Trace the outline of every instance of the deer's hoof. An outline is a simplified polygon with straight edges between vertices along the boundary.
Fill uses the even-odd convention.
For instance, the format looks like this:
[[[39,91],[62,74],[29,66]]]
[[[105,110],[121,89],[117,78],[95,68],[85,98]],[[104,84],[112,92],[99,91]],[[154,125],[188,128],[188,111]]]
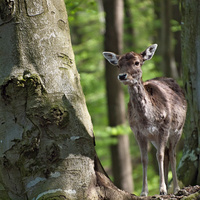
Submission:
[[[142,191],[144,192],[141,192],[140,196],[146,196],[144,197],[148,196],[148,192]]]
[[[174,194],[177,194],[179,192],[180,188],[177,186],[178,187],[174,188]]]
[[[160,191],[160,195],[167,195],[167,192],[165,191]]]
[[[167,189],[165,184],[162,184],[160,187],[160,195],[167,195]]]

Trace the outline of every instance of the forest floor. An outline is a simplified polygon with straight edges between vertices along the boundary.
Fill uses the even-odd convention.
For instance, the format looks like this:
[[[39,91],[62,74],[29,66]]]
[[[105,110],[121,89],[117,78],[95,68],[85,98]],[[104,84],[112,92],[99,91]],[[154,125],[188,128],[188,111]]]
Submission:
[[[172,200],[200,200],[200,186],[198,185],[194,186],[190,186],[182,188],[184,189],[179,190],[177,194],[161,195],[157,195],[149,197],[141,197],[137,199],[151,200],[149,199],[154,200],[163,200],[167,199]]]

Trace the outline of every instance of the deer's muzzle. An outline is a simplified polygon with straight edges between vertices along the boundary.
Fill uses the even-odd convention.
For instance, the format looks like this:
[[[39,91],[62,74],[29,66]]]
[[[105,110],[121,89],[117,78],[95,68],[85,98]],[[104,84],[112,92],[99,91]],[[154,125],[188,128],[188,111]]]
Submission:
[[[118,78],[120,81],[127,80],[127,74],[120,74],[119,73]]]

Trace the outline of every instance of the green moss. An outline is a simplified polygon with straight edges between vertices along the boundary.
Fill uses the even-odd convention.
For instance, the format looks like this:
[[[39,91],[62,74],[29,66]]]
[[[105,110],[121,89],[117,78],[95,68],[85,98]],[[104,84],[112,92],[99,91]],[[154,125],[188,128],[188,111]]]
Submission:
[[[10,77],[10,79],[7,79],[1,87],[1,94],[4,100],[8,103],[14,103],[13,99],[14,100],[19,97],[26,101],[27,101],[26,113],[29,118],[36,118],[41,120],[42,125],[54,124],[61,128],[66,127],[69,121],[69,114],[66,103],[62,100],[63,94],[59,94],[59,96],[56,94],[47,94],[45,89],[41,82],[40,77],[36,74],[32,74],[28,71],[25,71],[23,76],[15,77]],[[68,59],[69,63],[72,64],[70,59],[63,54],[63,59]]]
[[[57,124],[56,125],[61,127],[62,128],[66,127],[67,123],[68,125],[69,119],[69,113],[65,107],[57,105],[53,105],[50,110],[50,118],[52,119],[53,123]]]
[[[46,91],[42,84],[40,80],[40,77],[36,74],[26,74],[24,75],[25,85],[26,86],[28,93],[28,95],[31,96],[35,94],[39,95],[40,96],[47,93],[46,92]]]
[[[2,190],[4,191],[0,190],[0,200],[10,200],[10,199],[6,191]]]
[[[10,102],[12,100],[12,96],[16,94],[14,93],[19,93],[22,87],[23,89],[24,85],[24,81],[14,77],[9,78],[11,79],[6,79],[3,84],[2,83],[0,90],[1,88],[1,95],[4,100]]]
[[[10,102],[12,101],[13,97],[17,96],[20,93],[26,92],[27,94],[25,95],[32,96],[33,94],[37,94],[40,95],[45,93],[45,91],[44,87],[43,87],[39,77],[37,74],[31,74],[27,75],[27,73],[22,77],[23,76],[16,77],[12,77],[5,79],[4,83],[1,86],[1,94],[4,100]]]
[[[193,200],[200,199],[200,191],[197,192],[188,196],[182,198],[181,200]]]

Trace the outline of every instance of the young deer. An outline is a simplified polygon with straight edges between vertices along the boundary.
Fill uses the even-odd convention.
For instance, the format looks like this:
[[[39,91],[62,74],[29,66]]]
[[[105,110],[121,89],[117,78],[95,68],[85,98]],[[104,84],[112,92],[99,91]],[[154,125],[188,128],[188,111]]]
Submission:
[[[160,194],[167,194],[168,170],[168,165],[170,161],[173,178],[174,192],[177,192],[179,189],[176,172],[176,146],[181,136],[186,116],[187,105],[182,90],[172,78],[156,78],[143,82],[142,79],[142,70],[141,68],[145,60],[150,60],[153,56],[157,48],[157,44],[153,44],[143,52],[139,54],[132,52],[123,55],[119,55],[109,52],[103,52],[104,57],[112,64],[119,67],[120,74],[118,76],[119,81],[128,86],[128,90],[130,95],[130,99],[128,105],[129,122],[131,128],[134,133],[140,148],[141,154],[141,159],[143,167],[143,186],[141,196],[148,196],[147,173],[147,166],[148,158],[147,151],[148,141],[151,141],[157,150],[157,159],[159,168],[160,182]]]

